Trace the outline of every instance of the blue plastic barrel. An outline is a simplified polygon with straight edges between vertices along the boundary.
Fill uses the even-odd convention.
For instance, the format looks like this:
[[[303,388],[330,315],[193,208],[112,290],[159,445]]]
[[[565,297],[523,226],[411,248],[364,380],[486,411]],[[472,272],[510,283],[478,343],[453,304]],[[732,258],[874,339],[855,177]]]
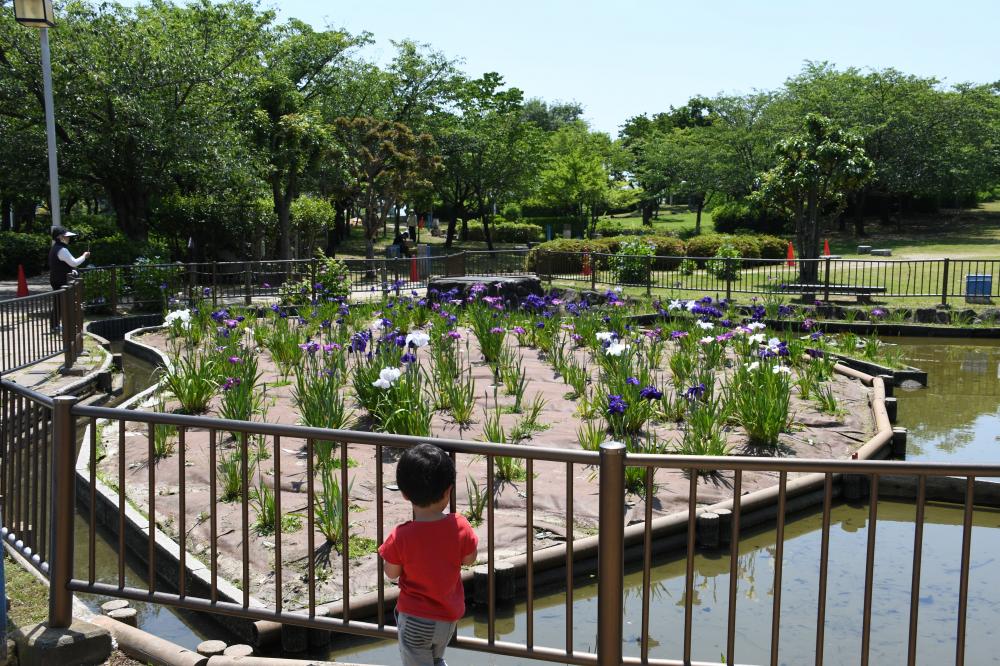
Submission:
[[[989,302],[992,291],[992,275],[988,274],[968,274],[966,277],[966,302]]]

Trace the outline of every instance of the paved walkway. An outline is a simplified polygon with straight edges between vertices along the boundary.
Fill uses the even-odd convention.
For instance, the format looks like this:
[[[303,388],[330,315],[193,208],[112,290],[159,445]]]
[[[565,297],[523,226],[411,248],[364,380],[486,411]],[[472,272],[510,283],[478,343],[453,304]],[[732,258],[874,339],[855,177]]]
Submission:
[[[29,295],[33,295],[50,291],[49,277],[46,272],[40,275],[27,278],[29,291]],[[4,279],[0,280],[0,300],[6,300],[15,298],[17,290],[17,279],[16,278]]]

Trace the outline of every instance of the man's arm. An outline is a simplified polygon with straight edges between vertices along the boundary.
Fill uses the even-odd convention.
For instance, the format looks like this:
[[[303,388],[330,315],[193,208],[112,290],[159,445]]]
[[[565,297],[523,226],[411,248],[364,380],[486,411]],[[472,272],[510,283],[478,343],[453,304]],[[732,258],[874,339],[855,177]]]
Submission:
[[[89,256],[89,251],[84,253],[81,257],[75,258],[67,248],[63,247],[59,251],[57,255],[58,259],[72,267],[75,268],[79,266],[86,261]]]

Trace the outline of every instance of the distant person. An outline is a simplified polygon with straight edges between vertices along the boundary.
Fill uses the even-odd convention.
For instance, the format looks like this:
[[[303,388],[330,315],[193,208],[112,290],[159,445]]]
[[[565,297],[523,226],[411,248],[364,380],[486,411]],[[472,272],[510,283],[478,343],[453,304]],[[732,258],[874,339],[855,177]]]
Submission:
[[[410,256],[410,250],[408,245],[409,233],[404,231],[396,234],[392,244],[399,248],[399,256],[408,257]]]
[[[413,504],[413,519],[395,527],[379,550],[387,578],[398,581],[400,591],[396,607],[399,648],[402,666],[445,666],[444,651],[465,611],[465,595],[461,578],[461,566],[473,564],[477,557],[478,539],[466,518],[459,513],[445,513],[456,478],[455,466],[450,456],[437,446],[424,443],[404,451],[397,464],[396,483],[404,498]]]
[[[49,251],[48,262],[50,274],[50,284],[53,290],[59,290],[66,286],[70,276],[76,273],[75,269],[85,262],[90,257],[90,252],[86,251],[78,258],[74,257],[69,248],[70,239],[78,235],[60,226],[53,228],[51,232],[53,243]],[[53,333],[61,331],[60,320],[59,301],[56,297],[54,306],[50,316],[50,326]]]

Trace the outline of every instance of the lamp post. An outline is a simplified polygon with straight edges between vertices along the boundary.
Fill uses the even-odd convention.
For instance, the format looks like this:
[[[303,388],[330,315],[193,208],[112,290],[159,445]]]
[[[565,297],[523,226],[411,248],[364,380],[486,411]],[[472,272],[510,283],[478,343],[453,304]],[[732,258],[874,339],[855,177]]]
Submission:
[[[52,0],[14,0],[15,19],[20,24],[39,29],[40,36],[46,127],[47,134],[50,190],[50,214],[53,227],[61,225],[61,209],[57,161],[54,112],[48,28],[55,26]]]

